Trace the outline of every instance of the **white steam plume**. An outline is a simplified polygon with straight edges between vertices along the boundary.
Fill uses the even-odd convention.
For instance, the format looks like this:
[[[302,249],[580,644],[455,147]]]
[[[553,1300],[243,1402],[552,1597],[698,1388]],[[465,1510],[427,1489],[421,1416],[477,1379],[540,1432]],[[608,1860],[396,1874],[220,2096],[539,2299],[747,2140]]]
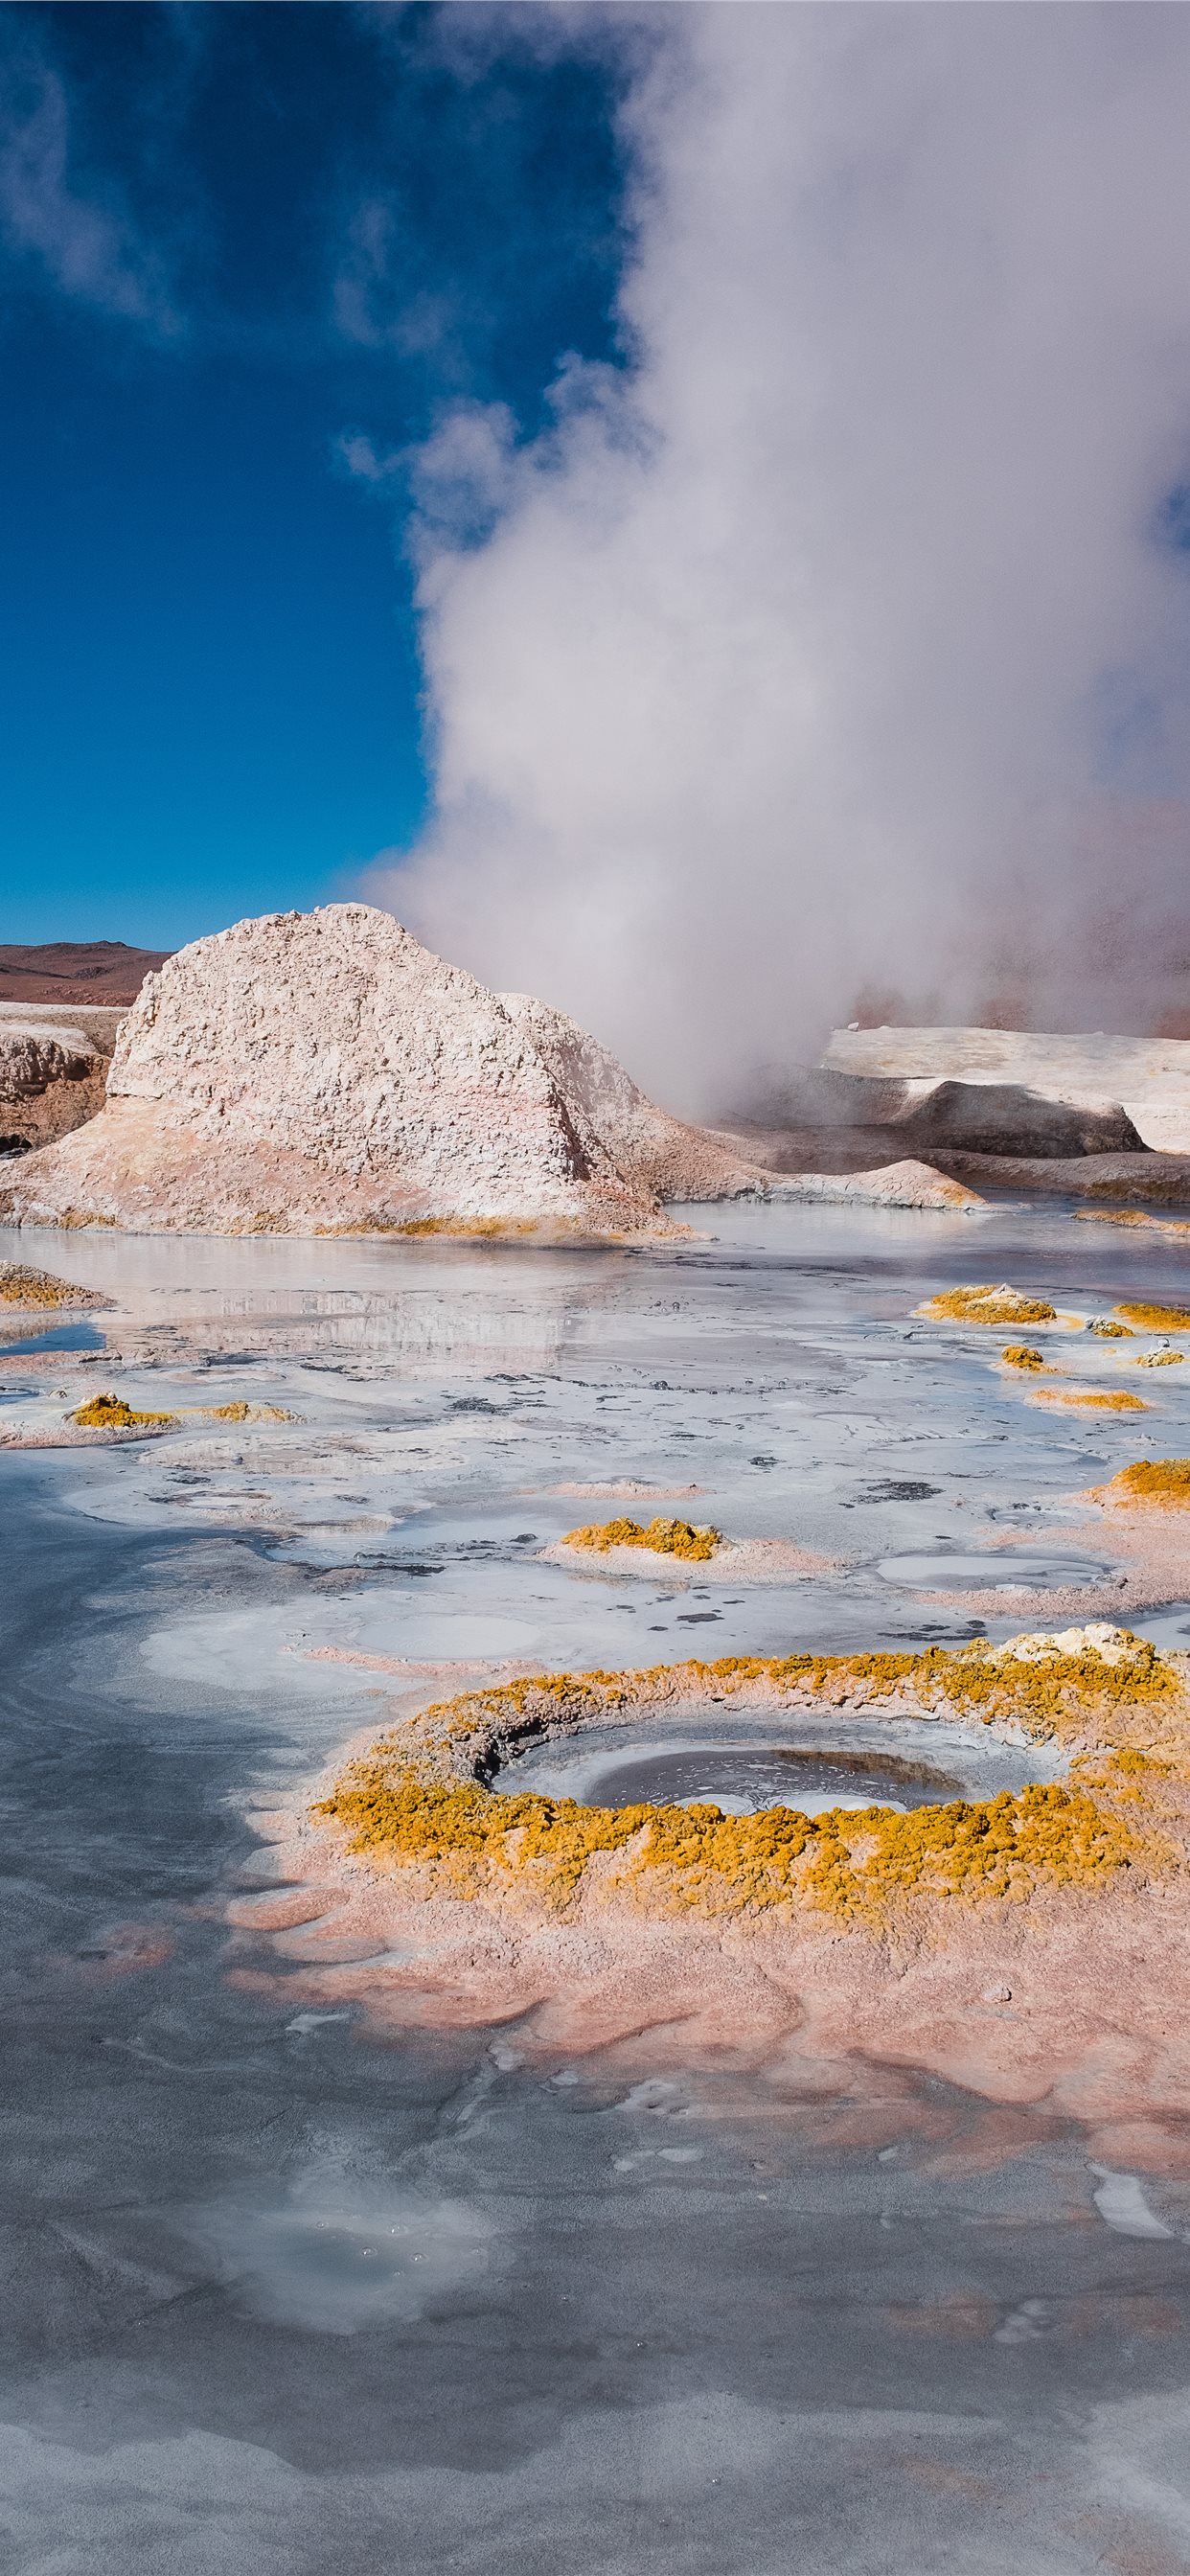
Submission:
[[[944,990],[948,1008],[975,1008],[986,959],[1050,942],[1057,993],[1068,926],[1143,865],[1145,922],[1175,903],[1186,860],[1188,570],[1160,517],[1190,469],[1190,10],[1159,8],[754,7],[745,3],[665,11],[662,46],[644,48],[626,112],[636,174],[634,246],[621,293],[632,371],[563,369],[551,434],[519,447],[506,412],[463,408],[420,455],[419,598],[435,753],[435,814],[409,860],[387,852],[368,884],[425,938],[496,985],[532,989],[575,1013],[670,1102],[711,1108],[757,1063],[803,1058],[864,983]]]

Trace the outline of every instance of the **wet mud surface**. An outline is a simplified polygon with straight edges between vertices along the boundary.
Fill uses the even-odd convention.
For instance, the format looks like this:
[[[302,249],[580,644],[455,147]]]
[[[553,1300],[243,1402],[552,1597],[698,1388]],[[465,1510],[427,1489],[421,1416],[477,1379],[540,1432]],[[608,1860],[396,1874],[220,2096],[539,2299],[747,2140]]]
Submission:
[[[150,1408],[273,1403],[302,1416],[291,1426],[198,1423],[152,1444],[0,1456],[5,1562],[0,1913],[5,2084],[0,2331],[0,2515],[9,2565],[31,2572],[463,2570],[851,2571],[1115,2569],[1153,2576],[1189,2565],[1190,2186],[1136,2157],[1105,2167],[1078,2121],[864,2056],[760,2061],[742,2045],[690,2063],[660,2023],[604,2049],[545,2056],[515,2026],[403,2029],[384,2039],[351,2000],[314,2007],[227,1906],[276,1887],[267,1820],[418,1672],[589,1666],[812,1645],[843,1650],[1011,1633],[1023,1620],[887,1579],[890,1561],[1027,1553],[1093,1558],[1111,1617],[1126,1617],[1130,1560],[1070,1501],[1136,1456],[1190,1453],[1190,1399],[1161,1371],[1148,1416],[1079,1418],[1030,1406],[995,1370],[996,1346],[909,1320],[921,1298],[963,1277],[1007,1278],[1103,1312],[1120,1296],[1179,1292],[1178,1250],[1055,1219],[943,1221],[733,1212],[730,1239],[667,1257],[402,1255],[374,1247],[50,1242],[35,1256],[118,1296],[100,1354],[62,1352],[63,1371],[5,1405],[65,1409],[102,1385]],[[633,1478],[700,1488],[698,1513],[744,1538],[784,1537],[843,1567],[725,1596],[692,1584],[589,1582],[539,1558],[575,1517],[559,1485]],[[1175,1582],[1137,1628],[1184,1641],[1190,1598]],[[1008,1982],[973,2012],[990,2048],[1017,2001]]]

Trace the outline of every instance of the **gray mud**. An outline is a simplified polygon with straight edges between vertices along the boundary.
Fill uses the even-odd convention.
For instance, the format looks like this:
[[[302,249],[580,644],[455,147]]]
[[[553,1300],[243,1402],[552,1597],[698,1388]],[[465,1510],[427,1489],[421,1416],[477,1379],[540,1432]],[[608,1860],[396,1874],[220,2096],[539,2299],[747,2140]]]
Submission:
[[[982,1798],[1065,1777],[1065,1762],[1049,1748],[1008,1745],[983,1729],[933,1718],[864,1720],[849,1714],[843,1728],[824,1720],[735,1707],[714,1715],[656,1720],[634,1742],[621,1727],[584,1726],[580,1737],[533,1747],[504,1764],[491,1785],[508,1795],[527,1790],[610,1808],[652,1802],[715,1803],[726,1813],[749,1813],[778,1805],[818,1814],[833,1805],[908,1807],[965,1798]]]

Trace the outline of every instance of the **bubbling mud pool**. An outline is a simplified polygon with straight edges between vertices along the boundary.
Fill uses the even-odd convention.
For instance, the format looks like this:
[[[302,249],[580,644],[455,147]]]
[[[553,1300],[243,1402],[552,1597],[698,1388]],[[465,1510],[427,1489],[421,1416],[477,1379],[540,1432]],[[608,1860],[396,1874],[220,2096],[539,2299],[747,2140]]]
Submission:
[[[779,1807],[809,1815],[865,1809],[876,1804],[898,1812],[960,1794],[959,1782],[914,1772],[909,1765],[866,1763],[857,1758],[817,1750],[801,1754],[764,1747],[749,1755],[714,1745],[687,1753],[646,1754],[614,1764],[587,1786],[584,1803],[613,1810],[645,1804],[681,1806],[711,1805],[721,1814],[748,1815]]]
[[[944,1760],[929,1759],[911,1744],[911,1726],[899,1730],[905,1751],[888,1750],[889,1726],[880,1731],[853,1721],[845,1743],[824,1741],[830,1729],[818,1729],[815,1740],[773,1742],[773,1711],[758,1712],[752,1733],[745,1718],[732,1734],[708,1725],[653,1729],[628,1745],[606,1730],[594,1730],[602,1740],[521,1753],[503,1764],[489,1784],[497,1792],[514,1796],[526,1791],[613,1811],[640,1806],[677,1807],[711,1806],[724,1816],[751,1816],[782,1808],[808,1817],[878,1808],[903,1814],[917,1808],[991,1795],[1058,1776],[1063,1764],[1040,1753],[1032,1761],[1006,1747],[978,1744],[950,1729]]]

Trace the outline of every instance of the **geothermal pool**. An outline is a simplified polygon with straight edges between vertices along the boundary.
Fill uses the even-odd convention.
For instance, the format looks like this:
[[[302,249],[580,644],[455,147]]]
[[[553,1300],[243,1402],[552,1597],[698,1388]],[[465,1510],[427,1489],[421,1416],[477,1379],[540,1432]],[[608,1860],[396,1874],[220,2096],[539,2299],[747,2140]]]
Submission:
[[[994,1796],[998,1791],[1063,1777],[1067,1765],[1048,1748],[1009,1747],[986,1740],[979,1729],[932,1724],[927,1732],[910,1721],[865,1723],[852,1718],[833,1728],[822,1720],[779,1723],[768,1709],[707,1720],[651,1721],[626,1742],[624,1728],[585,1727],[578,1741],[530,1749],[501,1766],[491,1785],[508,1795],[527,1790],[611,1809],[643,1803],[716,1803],[722,1813],[751,1814],[777,1805],[814,1815],[836,1807],[862,1810],[874,1804],[904,1812],[918,1805]]]
[[[685,2049],[661,2002],[605,2045],[541,2052],[533,2018],[461,2027],[446,2008],[387,2029],[360,1999],[370,1962],[329,1957],[313,2002],[303,1965],[262,1927],[285,1902],[276,1823],[404,1690],[475,1688],[487,1674],[996,1640],[1070,1616],[1120,1621],[1164,1643],[1190,1643],[1190,1579],[1154,1600],[1075,1498],[1133,1458],[1190,1454],[1190,1393],[1180,1368],[1134,1369],[1147,1344],[1041,1334],[1059,1392],[1141,1391],[1144,1412],[1042,1404],[998,1359],[1003,1336],[929,1324],[914,1311],[941,1287],[1003,1278],[1083,1317],[1187,1294],[1178,1241],[1041,1212],[951,1219],[852,1210],[693,1210],[703,1240],[647,1253],[50,1235],[0,1236],[0,1251],[102,1289],[114,1303],[68,1339],[23,1329],[0,1344],[0,1437],[43,1440],[98,1389],[179,1418],[178,1430],[123,1446],[0,1450],[4,1540],[4,2296],[0,2464],[8,2563],[22,2571],[152,2571],[637,2570],[731,2576],[807,2571],[1171,2570],[1189,2564],[1190,2188],[1171,2163],[1099,2154],[1087,2119],[996,2089],[997,2050],[1029,1998],[995,1978],[971,2012],[970,2081],[953,2085],[888,2055]],[[836,1733],[739,1709],[637,1735],[535,1746],[506,1769],[560,1794],[768,1801],[773,1776],[811,1798],[942,1796],[1059,1775],[1056,1757],[946,1729]],[[802,1556],[784,1579],[725,1579],[697,1563],[543,1557],[575,1525],[622,1513],[679,1513],[744,1543],[790,1540]],[[214,1418],[239,1403],[289,1420]]]

